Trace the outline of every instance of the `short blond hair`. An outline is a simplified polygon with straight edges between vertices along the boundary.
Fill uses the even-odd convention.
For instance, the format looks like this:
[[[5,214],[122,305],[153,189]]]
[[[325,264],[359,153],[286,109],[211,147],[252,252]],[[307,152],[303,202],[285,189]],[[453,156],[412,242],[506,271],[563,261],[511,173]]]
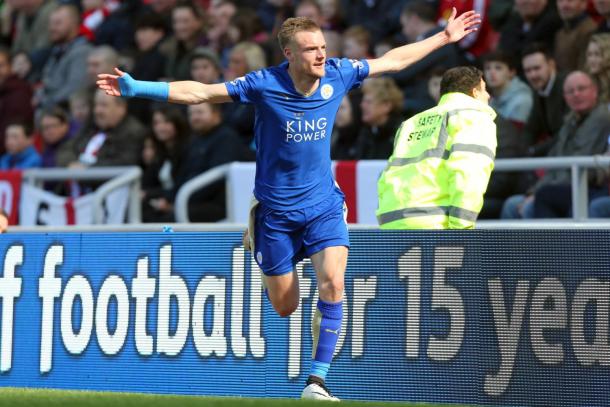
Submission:
[[[392,78],[388,77],[378,77],[376,78],[369,78],[364,81],[362,89],[364,95],[369,94],[378,102],[383,103],[389,103],[392,107],[392,113],[399,113],[402,111],[403,101],[403,93]]]
[[[287,45],[293,40],[294,36],[297,32],[306,31],[312,32],[315,31],[321,31],[320,27],[317,23],[310,19],[306,17],[295,17],[286,19],[281,26],[277,36],[278,40],[281,50],[284,50]]]

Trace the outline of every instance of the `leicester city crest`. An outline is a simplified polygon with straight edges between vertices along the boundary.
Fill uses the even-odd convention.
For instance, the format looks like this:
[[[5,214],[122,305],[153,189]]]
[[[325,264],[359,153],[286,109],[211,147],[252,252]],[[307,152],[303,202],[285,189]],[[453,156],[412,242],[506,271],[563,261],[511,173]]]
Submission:
[[[324,84],[321,88],[321,95],[324,100],[329,99],[333,94],[334,90],[331,84]]]

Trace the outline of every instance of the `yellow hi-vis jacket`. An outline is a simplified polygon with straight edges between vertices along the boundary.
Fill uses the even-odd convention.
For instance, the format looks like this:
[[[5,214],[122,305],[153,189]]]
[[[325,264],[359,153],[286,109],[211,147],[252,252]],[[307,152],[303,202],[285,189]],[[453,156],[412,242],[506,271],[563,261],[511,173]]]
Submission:
[[[376,215],[382,229],[456,229],[473,228],[480,209],[494,163],[497,140],[494,119],[496,114],[491,107],[463,93],[449,93],[442,96],[437,106],[416,115],[404,122],[398,130],[394,143],[393,153],[378,182],[379,205]]]

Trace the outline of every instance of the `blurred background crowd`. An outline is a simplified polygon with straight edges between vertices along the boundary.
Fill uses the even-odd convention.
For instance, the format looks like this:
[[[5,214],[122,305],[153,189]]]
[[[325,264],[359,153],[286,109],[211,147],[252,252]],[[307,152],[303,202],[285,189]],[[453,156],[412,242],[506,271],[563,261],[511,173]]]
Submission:
[[[343,99],[331,139],[333,160],[387,159],[392,151],[394,135],[402,120],[437,104],[440,80],[445,69],[470,63],[483,69],[493,108],[497,111],[498,158],[590,155],[607,154],[610,131],[610,0],[192,0],[3,0],[0,13],[0,170],[40,167],[86,168],[92,166],[140,165],[143,169],[143,221],[164,222],[173,221],[173,203],[177,190],[190,179],[222,163],[254,160],[256,147],[253,137],[254,106],[236,104],[183,106],[160,104],[146,100],[113,98],[95,90],[96,75],[111,72],[116,65],[139,80],[194,80],[210,84],[234,79],[254,70],[279,63],[284,59],[274,36],[282,22],[290,16],[308,16],[324,28],[328,58],[343,57],[354,59],[379,57],[393,47],[421,40],[441,31],[454,5],[460,13],[473,9],[483,16],[481,28],[458,43],[445,46],[397,74],[368,79],[362,88]],[[568,216],[570,212],[570,174],[565,171],[493,173],[480,218],[539,218]],[[215,221],[225,217],[225,187],[220,183],[199,192],[190,202],[190,218],[194,221]],[[610,217],[607,170],[601,169],[589,174],[590,216]],[[46,188],[58,194],[72,196],[82,193],[74,184],[54,183]]]

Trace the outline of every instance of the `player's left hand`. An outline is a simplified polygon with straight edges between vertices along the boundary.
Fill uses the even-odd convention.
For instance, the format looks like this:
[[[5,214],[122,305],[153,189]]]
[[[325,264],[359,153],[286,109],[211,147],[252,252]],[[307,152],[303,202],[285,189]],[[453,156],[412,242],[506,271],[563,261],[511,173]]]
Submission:
[[[242,237],[242,242],[245,249],[245,250],[250,251],[251,251],[249,235],[248,229],[246,229],[243,234]]]
[[[448,37],[450,42],[456,42],[462,39],[463,37],[472,32],[477,31],[478,26],[481,22],[481,16],[473,10],[469,11],[462,14],[456,18],[457,12],[456,8],[454,7],[445,27],[445,33]]]
[[[7,231],[8,227],[8,216],[4,210],[0,208],[0,233],[4,233]]]

